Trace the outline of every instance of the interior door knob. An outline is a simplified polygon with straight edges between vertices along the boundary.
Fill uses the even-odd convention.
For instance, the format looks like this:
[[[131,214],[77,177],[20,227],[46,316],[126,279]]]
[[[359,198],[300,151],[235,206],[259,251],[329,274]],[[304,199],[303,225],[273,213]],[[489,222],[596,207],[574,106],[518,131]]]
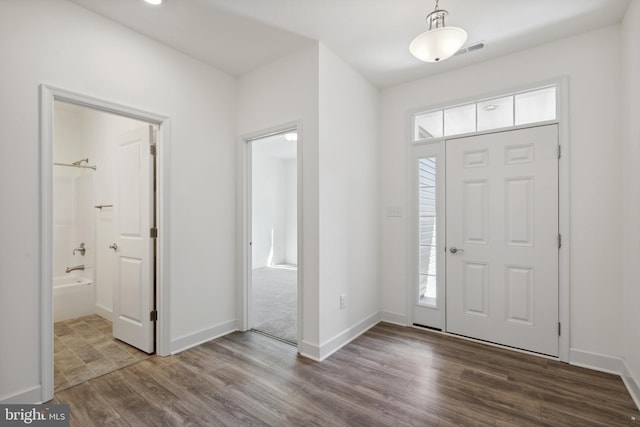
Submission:
[[[118,245],[115,243],[112,244],[108,247],[112,249],[115,251],[119,250],[118,249]]]
[[[464,249],[459,249],[455,247],[452,247],[449,249],[452,254],[460,253],[464,253]]]

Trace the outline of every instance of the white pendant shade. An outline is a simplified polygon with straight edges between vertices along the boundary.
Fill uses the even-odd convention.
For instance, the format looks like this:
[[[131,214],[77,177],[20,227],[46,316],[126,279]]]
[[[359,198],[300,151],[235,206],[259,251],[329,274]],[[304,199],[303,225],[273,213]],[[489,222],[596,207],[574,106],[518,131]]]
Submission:
[[[461,28],[453,27],[441,27],[426,32],[416,37],[411,43],[409,47],[410,52],[417,58],[426,62],[438,62],[447,59],[453,55],[463,46],[467,39],[467,32]]]

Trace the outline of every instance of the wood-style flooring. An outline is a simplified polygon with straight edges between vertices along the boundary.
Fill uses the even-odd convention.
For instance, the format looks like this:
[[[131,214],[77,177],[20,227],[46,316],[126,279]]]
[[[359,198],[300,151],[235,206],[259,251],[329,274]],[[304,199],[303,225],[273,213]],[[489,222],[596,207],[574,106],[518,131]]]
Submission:
[[[298,356],[294,347],[255,333],[234,333],[171,357],[154,357],[55,394],[54,403],[70,403],[71,426],[105,425],[118,426],[304,426],[490,426],[640,426],[640,414],[619,377],[572,366],[560,362],[483,345],[430,332],[380,323],[320,364]]]

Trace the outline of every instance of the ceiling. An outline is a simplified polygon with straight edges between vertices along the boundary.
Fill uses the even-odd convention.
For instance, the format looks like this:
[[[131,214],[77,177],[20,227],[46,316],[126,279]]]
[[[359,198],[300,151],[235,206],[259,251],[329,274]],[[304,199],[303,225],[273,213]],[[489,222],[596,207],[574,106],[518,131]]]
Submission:
[[[448,25],[464,28],[469,34],[468,43],[485,42],[485,49],[452,58],[442,63],[430,64],[420,62],[408,53],[408,45],[414,37],[426,30],[425,16],[434,9],[434,0],[164,0],[164,6],[149,6],[141,0],[70,0],[76,3],[237,77],[319,40],[377,86],[383,88],[446,71],[610,24],[620,22],[631,0],[440,0],[440,7],[449,11]]]

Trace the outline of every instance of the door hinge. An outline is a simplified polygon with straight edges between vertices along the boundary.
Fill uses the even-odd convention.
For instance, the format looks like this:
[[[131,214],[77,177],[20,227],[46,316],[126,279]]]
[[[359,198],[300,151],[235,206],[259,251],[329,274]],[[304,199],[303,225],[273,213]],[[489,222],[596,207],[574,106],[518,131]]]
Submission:
[[[158,313],[157,310],[154,310],[150,312],[150,321],[157,321],[158,317]]]
[[[153,156],[155,156],[157,152],[157,145],[154,143],[153,142],[150,146],[150,154]]]
[[[561,147],[562,146],[558,145],[558,159],[562,158],[561,157]]]
[[[562,239],[561,234],[558,234],[558,248],[560,249],[562,246]]]
[[[562,323],[558,322],[558,336],[561,336],[561,324]]]
[[[155,227],[154,227],[150,229],[150,237],[153,238],[157,238],[158,236],[158,229]]]

